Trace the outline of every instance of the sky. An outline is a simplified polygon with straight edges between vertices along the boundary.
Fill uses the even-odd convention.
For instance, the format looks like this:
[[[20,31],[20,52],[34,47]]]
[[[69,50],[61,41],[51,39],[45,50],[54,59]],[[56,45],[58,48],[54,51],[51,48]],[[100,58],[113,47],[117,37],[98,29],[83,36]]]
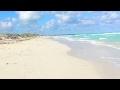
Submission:
[[[120,11],[0,11],[0,33],[16,33],[20,34],[25,33],[30,33],[47,34],[45,35],[54,34],[72,34],[89,33],[96,33],[113,32],[120,32]]]

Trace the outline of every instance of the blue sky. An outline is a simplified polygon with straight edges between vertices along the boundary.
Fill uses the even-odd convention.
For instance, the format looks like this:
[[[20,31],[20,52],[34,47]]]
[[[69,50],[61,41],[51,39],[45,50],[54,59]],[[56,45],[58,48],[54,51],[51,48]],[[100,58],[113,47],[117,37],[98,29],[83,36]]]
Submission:
[[[0,11],[0,33],[17,33],[21,34],[22,33],[31,33],[48,34],[71,34],[88,33],[95,33],[112,32],[120,32],[120,12],[118,11]]]

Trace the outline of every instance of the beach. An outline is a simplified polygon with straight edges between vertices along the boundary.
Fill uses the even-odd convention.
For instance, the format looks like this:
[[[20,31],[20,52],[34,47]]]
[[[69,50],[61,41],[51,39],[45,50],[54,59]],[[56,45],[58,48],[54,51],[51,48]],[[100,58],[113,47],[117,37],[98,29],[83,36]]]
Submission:
[[[83,60],[91,62],[94,66],[98,74],[104,79],[119,79],[120,77],[120,57],[119,52],[120,54],[120,47],[119,49],[120,44],[115,42],[111,43],[105,42],[106,43],[102,43],[98,41],[93,40],[89,40],[83,39],[85,40],[79,40],[82,38],[76,39],[72,38],[68,38],[68,36],[61,36],[57,37],[54,37],[53,39],[58,42],[64,44],[70,48],[72,49],[67,53],[71,56],[76,57],[80,59],[84,59]]]
[[[0,79],[120,79],[120,12],[116,11],[48,11],[8,11],[1,11],[0,14]]]
[[[29,40],[16,43],[12,44],[1,44],[0,47],[0,62],[1,60],[0,67],[0,79],[99,79],[103,78],[97,71],[95,65],[90,61],[85,60],[81,58],[76,57],[69,54],[69,53],[71,50],[71,48],[66,45],[53,40],[46,38],[48,37],[42,36],[44,37],[38,37],[34,39]]]

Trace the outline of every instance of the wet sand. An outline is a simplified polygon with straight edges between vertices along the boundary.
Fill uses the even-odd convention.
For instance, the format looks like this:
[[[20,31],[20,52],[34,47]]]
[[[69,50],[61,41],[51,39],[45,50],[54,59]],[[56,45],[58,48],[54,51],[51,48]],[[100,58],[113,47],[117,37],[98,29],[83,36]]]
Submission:
[[[92,63],[93,63],[94,67],[96,68],[96,72],[101,76],[102,76],[103,80],[104,78],[107,79],[119,79],[120,77],[120,66],[117,64],[120,64],[120,54],[119,56],[120,50],[113,48],[105,46],[98,45],[94,45],[89,43],[77,41],[71,41],[63,39],[54,39],[54,40],[59,42],[60,43],[64,44],[70,48],[72,49],[68,52],[68,55],[82,59],[86,61],[88,61]],[[113,57],[115,58],[112,58]]]

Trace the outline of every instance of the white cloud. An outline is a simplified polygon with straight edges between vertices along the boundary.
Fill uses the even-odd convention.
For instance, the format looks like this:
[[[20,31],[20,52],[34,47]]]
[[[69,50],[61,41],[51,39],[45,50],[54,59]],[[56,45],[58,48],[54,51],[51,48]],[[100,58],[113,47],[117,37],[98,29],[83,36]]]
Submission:
[[[12,22],[16,22],[18,20],[16,18],[12,18]]]
[[[120,20],[120,15],[115,12],[106,12],[99,18],[99,22],[100,20],[101,25],[106,26],[115,26],[117,23],[118,25],[118,23]]]
[[[9,18],[4,19],[4,21],[11,22],[16,22],[18,20],[15,18],[11,18],[7,17]]]
[[[41,27],[37,22],[37,21],[41,19],[41,13],[38,11],[18,11],[16,13],[19,15],[19,19],[18,20],[20,21],[17,25],[23,29],[25,33],[26,32],[30,32],[39,31]],[[43,15],[43,12],[42,13]]]
[[[120,18],[120,17],[117,13],[113,12],[111,13],[109,13],[102,15],[100,20],[103,21],[116,19]]]
[[[6,30],[12,28],[12,23],[10,22],[5,22],[1,21],[0,24],[0,30]]]
[[[114,22],[116,23],[120,23],[120,15],[118,13],[114,12],[110,12],[104,11],[106,12],[92,11],[44,11],[40,12],[36,11],[18,11],[17,13],[19,17],[17,20],[18,20],[18,24],[20,28],[21,27],[25,30],[29,31],[40,30],[38,31],[43,30],[45,31],[50,30],[68,30],[72,29],[70,30],[76,30],[73,28],[84,28],[97,27],[103,25],[107,25],[107,24],[111,25],[113,24],[114,26]],[[41,19],[42,15],[45,16],[47,17],[48,18],[46,19],[45,17],[45,21],[43,19],[43,23],[48,19],[48,21],[42,26],[41,26],[36,22]],[[11,18],[10,22],[11,21],[14,22],[16,18]],[[47,15],[51,15],[49,16],[48,17],[47,16]],[[42,24],[42,20],[40,23]],[[19,21],[20,19],[20,23]],[[54,19],[51,19],[52,18]],[[50,19],[52,20],[49,20]]]
[[[17,11],[17,12],[19,16],[19,20],[27,22],[30,21],[39,20],[41,18],[40,13],[39,11]]]
[[[62,24],[66,24],[64,23],[69,24],[78,23],[78,18],[81,16],[79,15],[83,12],[75,11],[63,11],[59,12],[52,12],[56,14],[55,15],[57,18],[59,23]]]
[[[81,14],[84,13],[84,12],[76,11],[52,11],[51,13],[56,16],[57,19],[55,20],[53,19],[49,21],[43,26],[42,25],[42,30],[71,30],[69,29],[74,30],[72,29],[76,30],[73,28],[84,26],[82,25],[91,26],[95,25],[95,21],[91,19],[87,18],[88,19],[85,18],[81,19]],[[86,13],[94,13],[92,12],[85,12]]]
[[[56,14],[56,16],[59,20],[59,22],[67,23],[71,21],[72,19],[73,18],[68,15]]]
[[[113,13],[110,15],[110,19],[115,19],[119,18],[119,15],[117,13]]]
[[[42,27],[41,29],[44,30],[49,30],[55,28],[56,28],[57,24],[55,20],[53,19],[49,21],[43,26]]]

